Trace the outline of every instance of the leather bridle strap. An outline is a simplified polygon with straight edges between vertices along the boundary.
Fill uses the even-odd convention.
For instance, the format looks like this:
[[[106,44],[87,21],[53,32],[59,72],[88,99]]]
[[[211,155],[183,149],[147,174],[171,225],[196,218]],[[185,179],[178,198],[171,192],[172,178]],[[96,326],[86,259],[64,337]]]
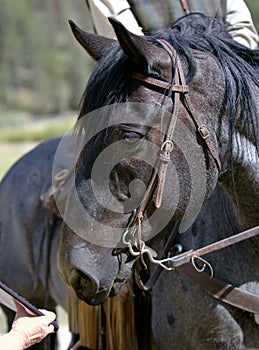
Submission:
[[[152,86],[155,86],[162,89],[167,90],[171,90],[172,92],[187,93],[188,91],[188,86],[186,85],[171,85],[170,83],[150,77],[145,76],[139,73],[133,73],[132,77],[136,79]]]
[[[233,286],[217,279],[200,270],[195,269],[194,264],[189,262],[194,258],[198,258],[202,255],[214,252],[226,247],[256,236],[259,234],[259,226],[255,227],[217,242],[196,250],[191,250],[176,257],[172,258],[171,263],[174,268],[181,273],[201,289],[214,297],[226,303],[252,313],[259,313],[259,295],[254,294]]]
[[[173,139],[173,135],[180,108],[180,94],[188,93],[188,87],[185,82],[185,79],[182,68],[180,70],[181,64],[175,49],[165,40],[162,39],[158,41],[169,55],[172,61],[174,61],[175,67],[175,76],[171,78],[171,83],[153,78],[144,76],[138,73],[133,74],[133,78],[148,84],[174,93],[172,96],[173,102],[173,108],[168,126],[167,125],[166,138],[161,147],[161,148],[156,165],[157,171],[157,176],[155,173],[152,178],[138,212],[138,217],[142,217],[145,208],[155,186],[157,183],[157,190],[155,198],[155,205],[158,209],[161,205],[165,182],[167,166],[171,159],[170,155],[174,148]]]
[[[175,269],[179,272],[191,282],[199,288],[210,295],[216,299],[233,306],[238,308],[242,310],[257,314],[259,313],[259,296],[253,293],[248,292],[232,285],[219,280],[213,277],[213,278],[205,272],[197,271],[191,263],[187,263],[179,266]],[[150,290],[153,286],[162,272],[162,268],[160,266],[156,266],[155,270],[149,280],[144,284],[137,283],[140,288],[146,291]]]
[[[187,92],[188,92],[188,86],[185,81],[185,78],[182,65],[175,50],[171,44],[165,40],[161,39],[157,41],[160,43],[170,56],[170,57],[175,59],[176,72],[179,76],[179,81],[173,85],[168,82],[163,81],[155,78],[145,76],[139,73],[135,73],[131,76],[136,79],[154,87],[162,88],[162,89],[178,93],[182,93],[184,95],[185,105],[196,126],[198,131],[200,135],[204,141],[209,151],[216,163],[219,173],[221,170],[221,162],[215,142],[212,139],[209,131],[205,124],[199,119],[199,117],[191,112],[190,103]]]
[[[170,261],[170,265],[174,268],[176,268],[182,265],[202,256],[224,248],[240,242],[245,240],[256,236],[259,235],[259,226],[255,227],[237,234],[231,236],[201,248],[196,250],[190,250],[181,254],[171,258]]]
[[[219,280],[206,273],[201,270],[197,270],[191,262],[192,258],[198,258],[202,255],[208,254],[226,247],[256,236],[259,234],[259,226],[258,226],[245,231],[204,247],[197,250],[191,250],[170,259],[170,263],[173,268],[181,273],[202,290],[217,299],[228,304],[249,312],[255,313],[259,313],[259,295],[251,293]],[[150,278],[145,284],[139,285],[143,290],[150,290],[153,286],[158,278],[162,270],[162,266],[157,266]],[[170,235],[163,252],[163,256],[167,256],[174,243],[179,224],[178,222]]]
[[[183,96],[187,105],[186,106],[192,118],[196,125],[198,131],[200,135],[203,139],[206,144],[208,149],[215,161],[219,172],[221,171],[221,163],[217,149],[212,139],[209,131],[205,125],[199,118],[199,117],[191,112],[191,111],[188,93]],[[182,64],[178,61],[178,69],[181,81],[186,86],[185,79]],[[160,43],[164,46],[168,47],[169,50],[174,50],[173,46],[168,42],[164,40],[159,40]]]
[[[157,184],[157,191],[155,201],[155,205],[158,209],[161,205],[161,204],[164,187],[167,166],[170,160],[170,155],[174,147],[172,139],[176,122],[179,112],[180,98],[179,94],[189,91],[185,83],[184,76],[181,76],[183,70],[179,71],[180,60],[178,63],[178,57],[174,48],[172,46],[169,50],[167,45],[164,44],[165,40],[161,40],[160,43],[166,50],[172,59],[175,59],[176,66],[175,71],[175,84],[161,81],[153,78],[147,77],[137,73],[133,74],[133,78],[145,83],[161,88],[175,92],[173,95],[174,99],[173,109],[169,123],[167,127],[166,138],[163,143],[155,165],[157,173],[154,171],[142,201],[137,211],[134,222],[139,228],[143,218],[143,214],[152,194],[154,190]]]
[[[221,162],[216,145],[215,144],[211,137],[210,133],[205,124],[200,120],[198,116],[192,113],[190,107],[189,98],[185,95],[186,106],[192,118],[196,125],[198,131],[200,135],[204,141],[217,166],[219,173],[221,170]]]
[[[161,39],[158,41],[163,48],[169,55],[175,67],[175,75],[171,77],[171,82],[167,82],[153,78],[144,76],[138,73],[135,73],[131,76],[135,79],[150,85],[153,87],[161,88],[170,93],[173,101],[173,109],[171,113],[171,117],[166,132],[166,137],[163,143],[155,165],[157,172],[154,171],[140,205],[136,212],[132,227],[133,225],[132,236],[137,232],[138,245],[139,249],[143,244],[141,242],[141,225],[146,207],[157,185],[157,189],[154,202],[157,209],[161,206],[166,176],[167,167],[171,159],[171,152],[174,150],[173,135],[176,123],[179,113],[180,103],[186,101],[185,108],[188,107],[188,111],[193,119],[199,131],[206,143],[209,150],[217,164],[219,172],[221,168],[220,161],[217,150],[206,127],[200,122],[199,118],[192,114],[188,105],[187,104],[186,94],[188,91],[188,87],[186,84],[182,64],[176,51],[172,45],[165,40]]]
[[[236,287],[232,285],[210,277],[207,273],[203,272],[199,272],[195,269],[191,263],[187,263],[177,267],[176,270],[180,272],[199,288],[215,298],[224,302],[228,304],[239,308],[246,311],[257,314],[259,313],[259,296]]]

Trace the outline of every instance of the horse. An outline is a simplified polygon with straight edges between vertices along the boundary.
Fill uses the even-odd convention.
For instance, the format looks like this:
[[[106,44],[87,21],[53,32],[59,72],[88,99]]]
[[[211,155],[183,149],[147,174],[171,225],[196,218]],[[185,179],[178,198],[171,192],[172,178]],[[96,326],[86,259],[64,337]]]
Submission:
[[[12,242],[12,249],[16,249],[13,253],[8,248],[9,256],[2,254],[2,266],[7,266],[7,270],[10,274],[3,273],[1,277],[34,303],[40,307],[46,304],[46,298],[47,294],[58,303],[65,307],[65,292],[56,271],[56,253],[58,245],[60,232],[60,218],[56,218],[55,230],[46,232],[46,227],[48,227],[49,213],[39,200],[41,195],[50,184],[50,168],[47,164],[52,162],[60,140],[56,139],[42,143],[19,160],[6,175],[0,187],[1,195],[0,199],[2,216],[1,220],[4,234],[10,226],[9,214],[16,224],[11,233],[8,230],[8,242]],[[194,224],[190,228],[189,233],[185,233],[184,238],[186,242],[182,240],[177,242],[187,247],[187,242],[192,247],[193,237],[198,233],[203,237],[208,237],[207,232],[217,230],[219,238],[225,231],[229,233],[238,231],[239,227],[232,208],[222,189],[218,188],[211,197],[209,201],[202,209]],[[168,301],[159,305],[161,293],[165,292],[164,301],[168,293],[168,274],[166,277],[166,288],[163,288],[163,273],[158,281],[152,288],[152,308],[154,328],[153,335],[158,342],[160,334],[159,348],[170,348],[171,336],[174,328],[166,321],[162,328],[156,325],[156,321],[162,322],[165,315],[169,318],[167,314],[168,306],[172,300],[173,304],[170,312],[178,322],[183,320],[182,315],[173,310],[173,306],[179,306],[187,292],[191,301],[198,297],[200,291],[187,284],[185,291],[182,295],[174,292],[179,287],[179,282],[172,276],[173,287]],[[22,254],[17,254],[17,248],[14,244],[18,230],[19,241],[23,239],[23,245],[28,248],[28,236],[36,235],[44,248],[39,250],[37,245],[26,251],[31,258],[24,258]],[[13,185],[18,182],[27,184],[24,189],[31,188],[36,185],[37,192],[33,190],[34,200],[30,201],[28,194],[17,198],[17,191],[13,191]],[[38,257],[37,269],[32,273],[29,268],[32,257],[40,251],[45,251],[46,247],[45,259]],[[46,271],[43,271],[42,267],[46,268],[49,263],[53,272],[50,275],[50,291],[46,286]],[[20,262],[18,267],[26,261],[26,271],[16,268],[10,271],[9,267],[16,256],[14,260]],[[35,182],[35,176],[26,177],[26,182],[21,174],[32,174],[40,172],[39,181]],[[25,222],[21,227],[29,228],[29,223],[33,229],[17,230],[21,223],[21,216]],[[38,226],[37,217],[42,217],[44,224],[44,230],[39,229],[42,225]],[[22,205],[25,215],[18,215],[18,210],[21,206],[20,199],[23,198]],[[214,208],[218,208],[218,203],[224,204],[223,214]],[[47,254],[49,244],[52,252],[48,258]],[[19,277],[26,274],[27,278],[20,281]],[[40,164],[35,163],[35,158],[39,160]],[[5,243],[1,247],[10,247]],[[161,247],[161,243],[157,247],[158,252]],[[53,291],[52,285],[58,286]],[[63,290],[63,295],[56,296]],[[42,286],[38,289],[31,286]],[[30,210],[26,210],[30,207],[29,202],[32,206]],[[146,342],[145,346],[152,346]],[[34,280],[28,279],[33,276]],[[182,285],[185,281],[180,280]],[[11,317],[9,324],[13,321]],[[171,294],[175,294],[172,299]],[[204,301],[204,297],[199,299]],[[43,346],[39,343],[38,347]]]
[[[28,247],[28,235],[37,235],[41,242],[42,246],[46,247],[50,245],[52,252],[49,257],[45,256],[46,259],[38,258],[38,262],[42,264],[45,269],[49,262],[45,260],[51,260],[51,270],[53,271],[50,275],[50,286],[56,285],[58,287],[49,290],[45,287],[43,291],[38,289],[40,289],[47,284],[46,279],[46,272],[39,266],[36,273],[31,274],[28,265],[26,271],[27,279],[22,278],[20,282],[18,276],[25,275],[25,271],[16,268],[7,276],[3,273],[1,277],[7,281],[29,299],[40,307],[46,304],[46,295],[48,294],[56,303],[61,304],[65,307],[65,293],[56,272],[56,252],[59,240],[60,230],[49,231],[44,233],[37,229],[42,226],[35,223],[35,218],[39,217],[44,218],[44,227],[48,227],[49,213],[39,200],[41,196],[49,186],[50,182],[49,166],[45,165],[52,162],[60,140],[56,139],[43,143],[20,159],[18,163],[14,165],[5,177],[0,187],[1,193],[0,202],[6,204],[2,208],[1,213],[6,214],[2,216],[2,221],[3,232],[6,232],[6,228],[10,226],[10,221],[6,219],[8,213],[16,223],[15,229],[8,234],[9,241],[13,244],[16,240],[17,227],[21,224],[20,216],[17,211],[21,204],[17,199],[17,192],[13,190],[12,184],[19,182],[28,185],[23,188],[31,188],[36,184],[37,191],[32,193],[36,196],[33,201],[27,201],[28,194],[18,198],[23,198],[23,209],[26,216],[22,215],[25,225],[21,225],[27,227],[29,223],[33,223],[34,230],[19,230],[19,240],[24,239],[23,245]],[[185,240],[192,242],[192,237],[198,230],[205,238],[207,232],[211,229],[215,230],[217,227],[219,237],[224,232],[233,232],[238,231],[239,227],[234,214],[231,204],[222,189],[218,188],[211,197],[208,203],[204,206],[194,224],[190,229],[190,233],[185,233]],[[176,320],[183,320],[181,313],[176,317],[177,312],[173,312],[173,306],[177,304],[178,308],[184,296],[188,293],[191,300],[195,298],[199,292],[193,286],[187,287],[183,296],[176,293],[174,291],[178,285],[177,280],[173,279],[174,286],[171,293],[175,294],[173,298],[170,296],[168,301],[158,305],[161,293],[165,291],[165,299],[168,292],[168,276],[166,276],[167,283],[165,289],[160,281],[163,277],[163,273],[159,279],[158,286],[154,285],[152,293],[153,313],[153,323],[157,320],[161,323],[167,311],[171,300],[174,300],[170,313],[175,315]],[[1,254],[3,266],[9,266],[13,261],[15,252],[15,259],[20,262],[18,268],[21,264],[21,261],[29,263],[32,259],[24,258],[22,254],[17,254],[17,250],[12,254],[8,248],[9,253],[8,257]],[[173,329],[166,321],[162,328],[163,331],[161,340],[164,348],[170,348],[170,337],[168,340],[168,335],[172,334]],[[33,176],[27,177],[25,183],[21,173],[32,174],[35,170],[40,171],[41,175],[39,181],[35,182]],[[156,340],[161,333],[161,328],[155,324],[153,334]],[[220,202],[225,205],[223,214],[215,210]],[[29,249],[27,252],[31,258],[39,250]],[[27,211],[29,202],[34,203],[31,211]],[[60,228],[60,223],[56,222],[55,228]],[[40,285],[41,288],[32,288],[33,285]],[[40,160],[40,165],[35,163],[35,159]],[[146,348],[150,348],[151,344],[145,343]],[[41,342],[35,349],[43,347]],[[60,299],[60,291],[63,291],[63,295]],[[32,276],[34,281],[27,278]],[[49,233],[55,236],[48,237]],[[37,207],[37,215],[31,215],[36,212]],[[39,236],[39,233],[46,236]],[[47,243],[48,238],[52,239]],[[185,244],[182,240],[180,244]],[[1,246],[6,247],[6,243]],[[158,289],[158,295],[155,294]],[[26,233],[26,237],[22,236]],[[44,247],[41,251],[45,251]],[[159,332],[155,331],[159,328]]]
[[[82,30],[70,21],[73,33],[81,45],[98,62],[82,96],[77,132],[79,146],[74,176],[74,185],[69,194],[63,217],[62,233],[58,253],[58,271],[65,283],[73,287],[78,297],[91,305],[103,303],[107,298],[117,294],[121,287],[131,278],[136,263],[147,269],[147,258],[156,263],[156,249],[177,223],[177,239],[187,251],[231,234],[257,226],[259,222],[257,202],[259,197],[258,160],[258,97],[259,91],[258,72],[259,52],[250,50],[233,41],[219,22],[201,15],[182,18],[165,31],[141,38],[129,32],[117,20],[111,19],[118,41],[111,40]],[[158,349],[167,349],[173,346],[179,349],[259,349],[259,341],[255,316],[249,312],[223,304],[194,287],[177,272],[163,273],[153,288],[152,311],[153,332],[158,327],[155,338]],[[206,256],[201,269],[193,262],[198,271],[208,266],[212,275],[213,267],[218,266],[215,272],[217,277],[258,295],[258,271],[255,267],[258,259],[258,238],[254,237],[219,254]],[[215,203],[215,216],[210,225],[206,211],[198,221],[203,230],[194,225],[199,213],[216,193],[219,185],[233,206],[238,224],[219,225],[221,215],[225,215],[223,198]],[[208,213],[213,214],[213,205]]]
[[[67,311],[67,303],[66,286],[58,274],[56,257],[60,236],[62,219],[56,216],[50,217],[50,210],[44,206],[40,198],[52,183],[52,164],[56,149],[60,140],[57,138],[41,144],[25,155],[14,164],[1,181],[0,190],[0,261],[1,268],[0,275],[1,281],[39,308],[44,308],[55,312],[55,306],[60,305]],[[32,349],[57,349],[56,333],[48,337],[42,342],[33,346]],[[15,314],[4,307],[9,329],[10,328]]]

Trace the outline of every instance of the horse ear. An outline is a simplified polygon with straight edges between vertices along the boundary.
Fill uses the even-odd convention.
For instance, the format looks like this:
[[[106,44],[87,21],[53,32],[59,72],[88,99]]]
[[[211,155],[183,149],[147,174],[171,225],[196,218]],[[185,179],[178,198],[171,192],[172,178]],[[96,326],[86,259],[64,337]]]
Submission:
[[[148,62],[152,62],[155,56],[156,57],[160,58],[161,54],[161,49],[153,45],[142,37],[134,34],[130,32],[118,21],[112,17],[108,18],[112,25],[117,37],[121,47],[126,54],[133,59],[134,63],[138,65],[143,65],[147,66]]]
[[[77,40],[81,45],[94,60],[97,61],[103,57],[111,48],[116,42],[117,44],[117,40],[112,39],[85,31],[79,28],[73,21],[69,20],[69,23],[71,28],[74,35]]]

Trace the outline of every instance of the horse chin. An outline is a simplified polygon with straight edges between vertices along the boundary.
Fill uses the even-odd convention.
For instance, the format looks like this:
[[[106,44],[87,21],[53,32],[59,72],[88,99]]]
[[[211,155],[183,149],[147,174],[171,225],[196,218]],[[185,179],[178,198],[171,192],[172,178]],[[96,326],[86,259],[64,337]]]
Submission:
[[[121,289],[125,282],[121,283],[115,282],[111,288],[110,291],[101,291],[95,294],[94,297],[88,295],[87,291],[84,292],[84,290],[75,290],[76,294],[79,299],[83,301],[89,305],[94,306],[99,305],[105,302],[108,298],[109,297],[114,297],[120,293]]]
[[[108,299],[109,295],[110,294],[105,291],[98,293],[92,298],[91,299],[81,291],[76,291],[76,294],[78,298],[88,304],[88,305],[95,306],[99,305],[103,303]]]
[[[134,258],[132,260],[123,264],[123,268],[120,269],[114,279],[110,281],[108,280],[99,280],[94,277],[94,275],[90,275],[77,269],[72,269],[69,276],[68,283],[74,290],[78,298],[83,301],[90,305],[98,305],[104,303],[108,297],[113,297],[120,293],[121,288],[127,283],[131,276],[131,270],[134,263]]]

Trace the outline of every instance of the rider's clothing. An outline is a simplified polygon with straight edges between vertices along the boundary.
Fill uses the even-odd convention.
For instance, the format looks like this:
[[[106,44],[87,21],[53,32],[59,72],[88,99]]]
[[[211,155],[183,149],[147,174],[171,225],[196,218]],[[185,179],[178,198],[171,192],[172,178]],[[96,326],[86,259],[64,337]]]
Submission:
[[[136,34],[141,35],[161,29],[163,29],[185,14],[184,8],[184,4],[187,0],[94,0],[87,0],[92,18],[95,31],[99,34],[113,38],[115,38],[115,34],[108,20],[109,15],[114,17],[122,23],[127,29]],[[251,17],[250,11],[243,0],[188,0],[188,2],[190,12],[200,12],[212,17],[223,19],[231,36],[240,43],[253,49],[257,48],[259,43],[259,38]]]

